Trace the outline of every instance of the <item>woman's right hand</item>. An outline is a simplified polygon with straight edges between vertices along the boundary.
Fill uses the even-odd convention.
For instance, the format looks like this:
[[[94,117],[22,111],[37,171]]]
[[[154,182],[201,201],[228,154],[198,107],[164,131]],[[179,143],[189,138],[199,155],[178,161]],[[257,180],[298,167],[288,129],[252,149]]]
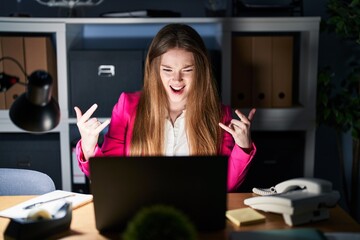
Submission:
[[[95,148],[97,145],[99,135],[102,130],[110,123],[110,119],[109,119],[102,123],[96,118],[94,117],[91,118],[92,115],[98,107],[97,104],[93,104],[83,115],[79,107],[73,107],[76,113],[77,121],[77,126],[79,130],[81,137],[82,144],[81,144],[84,156],[87,161],[90,157],[94,156]]]

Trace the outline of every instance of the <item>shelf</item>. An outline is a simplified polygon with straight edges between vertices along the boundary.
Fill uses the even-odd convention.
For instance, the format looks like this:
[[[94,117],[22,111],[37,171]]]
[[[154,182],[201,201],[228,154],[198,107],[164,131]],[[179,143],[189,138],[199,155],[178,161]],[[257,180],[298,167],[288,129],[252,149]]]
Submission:
[[[313,127],[315,123],[315,117],[308,112],[306,108],[291,108],[287,109],[257,109],[252,126],[252,130],[280,130],[284,131],[295,130],[301,130],[305,131]]]
[[[320,17],[268,17],[260,18],[256,17],[220,18],[13,18],[1,17],[0,22],[0,35],[5,33],[22,34],[52,34],[56,47],[57,73],[59,102],[61,113],[61,120],[59,126],[52,131],[59,133],[61,177],[62,189],[71,191],[71,166],[70,125],[76,124],[76,118],[69,116],[69,112],[73,110],[73,106],[69,106],[71,82],[69,54],[71,50],[146,49],[152,38],[161,27],[169,23],[184,23],[193,26],[204,39],[207,46],[210,50],[217,50],[221,53],[220,85],[223,104],[230,105],[231,101],[231,59],[232,53],[231,40],[234,33],[256,34],[261,33],[282,33],[291,32],[299,35],[298,84],[296,91],[296,106],[285,108],[258,108],[252,126],[252,131],[304,131],[304,155],[303,168],[304,176],[309,177],[313,175],[314,166],[316,105],[316,92],[318,45]],[[19,133],[23,132],[14,126],[9,119],[7,110],[0,110],[0,132],[7,133]],[[247,114],[249,108],[239,109]],[[107,117],[101,117],[100,121],[104,121]]]

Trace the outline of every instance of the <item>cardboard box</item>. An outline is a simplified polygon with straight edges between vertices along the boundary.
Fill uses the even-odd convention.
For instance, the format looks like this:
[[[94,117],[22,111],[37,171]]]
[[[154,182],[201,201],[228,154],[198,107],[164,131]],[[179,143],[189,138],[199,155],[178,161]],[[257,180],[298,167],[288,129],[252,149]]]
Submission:
[[[4,57],[6,56],[15,59],[24,69],[25,71],[24,64],[24,39],[23,37],[15,36],[3,36],[2,39],[1,43],[2,47],[2,53]],[[25,74],[18,65],[14,62],[10,60],[4,60],[3,63],[3,71],[7,74],[13,76],[15,76],[19,78],[21,82],[26,82],[26,79]]]
[[[26,78],[25,74],[20,67],[21,66],[25,71],[24,64],[24,38],[17,36],[3,36],[1,39],[1,45],[3,57],[10,57],[19,63],[18,64],[11,60],[3,60],[3,72],[9,75],[14,76],[19,78],[20,82],[24,83],[26,82]],[[25,91],[25,87],[21,85],[22,86],[15,86],[15,85],[10,88],[4,93],[5,97],[5,109],[9,109],[12,104],[18,95],[19,95]]]
[[[26,88],[25,85],[18,83],[16,83],[5,92],[5,95],[6,109],[8,109],[12,106],[11,105],[15,100],[18,97],[25,92]]]

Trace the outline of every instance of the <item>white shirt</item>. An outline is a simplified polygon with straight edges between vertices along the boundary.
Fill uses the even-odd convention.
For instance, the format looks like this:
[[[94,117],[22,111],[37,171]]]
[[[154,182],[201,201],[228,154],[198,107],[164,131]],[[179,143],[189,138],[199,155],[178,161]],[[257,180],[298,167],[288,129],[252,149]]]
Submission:
[[[189,155],[189,146],[187,137],[185,129],[185,111],[183,111],[179,117],[175,120],[174,125],[172,125],[171,121],[168,117],[165,122],[165,155],[168,156],[185,156]]]

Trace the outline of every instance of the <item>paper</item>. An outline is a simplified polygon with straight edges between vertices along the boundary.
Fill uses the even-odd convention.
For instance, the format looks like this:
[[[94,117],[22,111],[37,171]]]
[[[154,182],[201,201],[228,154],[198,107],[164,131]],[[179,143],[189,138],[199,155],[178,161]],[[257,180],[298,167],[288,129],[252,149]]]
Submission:
[[[40,208],[48,210],[51,213],[57,209],[59,205],[65,202],[72,202],[72,209],[75,209],[83,205],[92,201],[93,196],[89,194],[83,194],[65,191],[57,190],[52,192],[36,197],[24,202],[14,206],[6,209],[0,212],[0,217],[11,218],[27,218],[28,214],[36,208]],[[26,207],[38,203],[42,203],[32,208],[26,209]],[[51,201],[55,199],[58,200]]]
[[[265,216],[259,213],[255,210],[250,208],[242,208],[238,209],[230,210],[226,211],[226,217],[237,226],[246,225],[262,222],[266,221],[265,220]]]

